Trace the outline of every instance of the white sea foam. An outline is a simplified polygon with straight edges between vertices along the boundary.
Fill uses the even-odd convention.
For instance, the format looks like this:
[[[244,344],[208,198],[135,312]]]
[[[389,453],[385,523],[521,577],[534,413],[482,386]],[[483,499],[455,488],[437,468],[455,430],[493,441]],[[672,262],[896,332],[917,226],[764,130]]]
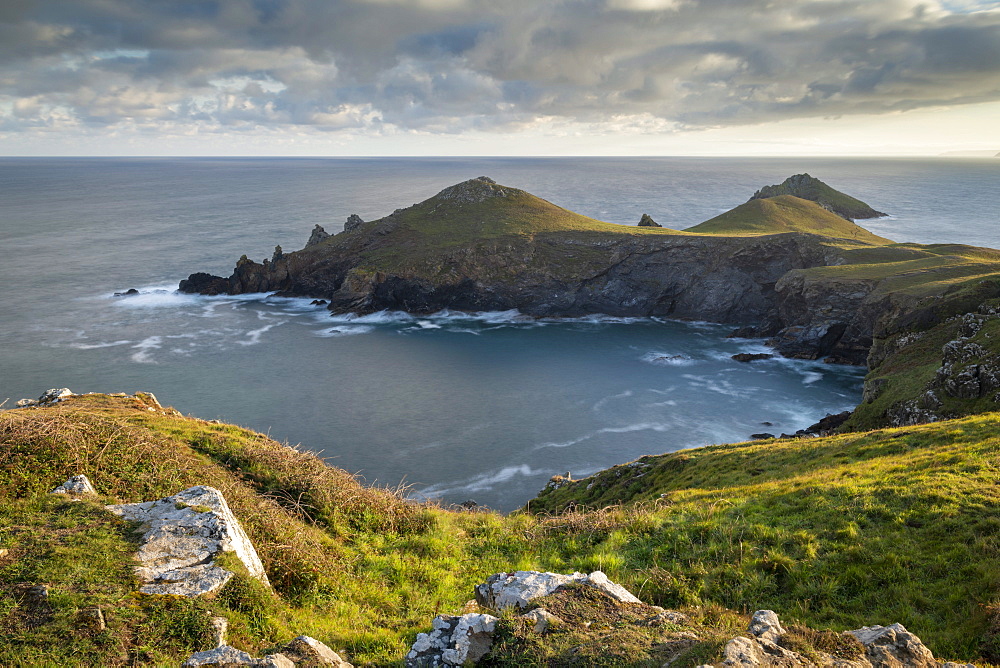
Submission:
[[[316,336],[326,338],[332,338],[357,335],[365,334],[374,331],[376,327],[369,325],[342,325],[335,327],[316,330],[312,333]]]
[[[553,448],[565,448],[570,447],[605,434],[619,434],[646,431],[651,431],[661,433],[674,429],[676,425],[663,423],[645,422],[637,423],[615,427],[605,427],[583,435],[576,438],[560,442],[547,442],[535,446],[534,449]]]
[[[152,357],[151,352],[161,348],[163,340],[161,336],[151,336],[132,346],[132,348],[138,350],[130,356],[134,362],[141,363],[156,363]]]
[[[803,378],[802,383],[808,385],[817,382],[823,378],[823,374],[818,372],[812,371],[807,371],[803,373]]]
[[[678,366],[676,367],[690,366],[696,363],[696,360],[684,355],[660,351],[650,351],[643,355],[640,360],[647,363],[659,366]]]
[[[420,490],[419,495],[425,498],[435,498],[460,493],[471,493],[492,490],[496,485],[509,482],[516,477],[534,477],[546,474],[545,470],[532,468],[524,463],[520,465],[510,466],[475,476],[460,483],[451,485],[445,484],[435,484]]]
[[[261,328],[246,332],[247,340],[237,341],[237,344],[245,346],[260,344],[261,336],[273,328],[284,324],[288,321],[281,321],[273,322]]]
[[[720,379],[707,376],[699,376],[691,374],[684,374],[682,377],[688,380],[690,386],[696,388],[718,393],[727,396],[742,398],[750,396],[754,390],[738,386],[724,379]]]
[[[72,342],[68,344],[69,347],[84,350],[104,348],[119,346],[131,343],[131,340],[120,340],[111,342],[90,343],[92,344]]]
[[[591,411],[598,412],[601,410],[611,401],[632,397],[634,393],[632,390],[626,390],[622,392],[614,395],[601,398],[591,406]]]

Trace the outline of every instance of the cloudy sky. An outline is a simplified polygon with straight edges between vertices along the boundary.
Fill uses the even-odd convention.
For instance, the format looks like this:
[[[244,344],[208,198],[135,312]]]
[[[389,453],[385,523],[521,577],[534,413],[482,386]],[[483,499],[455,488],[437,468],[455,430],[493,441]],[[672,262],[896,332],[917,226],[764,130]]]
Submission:
[[[1000,1],[931,0],[0,0],[0,155],[611,155],[936,154],[946,151],[1000,149]]]

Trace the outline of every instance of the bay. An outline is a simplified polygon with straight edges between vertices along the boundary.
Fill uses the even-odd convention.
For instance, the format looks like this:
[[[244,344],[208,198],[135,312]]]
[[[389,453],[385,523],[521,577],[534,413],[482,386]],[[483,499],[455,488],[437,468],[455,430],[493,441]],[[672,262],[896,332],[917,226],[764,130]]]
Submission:
[[[150,390],[182,412],[241,424],[319,452],[331,462],[383,485],[409,484],[411,493],[458,503],[469,498],[505,510],[521,505],[555,473],[579,476],[647,454],[745,438],[756,431],[793,431],[857,403],[861,370],[783,359],[742,366],[728,358],[732,353],[763,350],[762,342],[724,339],[731,328],[702,323],[601,318],[538,322],[514,314],[442,314],[421,319],[390,313],[364,319],[335,318],[303,301],[269,297],[209,298],[174,294],[177,281],[196,270],[228,275],[238,256],[269,257],[275,245],[300,249],[316,223],[335,233],[351,212],[370,220],[433,195],[444,187],[482,174],[609,223],[635,224],[643,212],[667,227],[686,228],[743,202],[758,188],[805,171],[891,215],[862,225],[898,241],[999,246],[994,205],[999,160],[911,160],[654,158],[210,159],[26,159],[0,158],[0,231],[4,252],[0,298],[0,400],[36,396],[50,387],[68,386],[77,392]],[[112,293],[133,287],[144,294],[123,301]]]

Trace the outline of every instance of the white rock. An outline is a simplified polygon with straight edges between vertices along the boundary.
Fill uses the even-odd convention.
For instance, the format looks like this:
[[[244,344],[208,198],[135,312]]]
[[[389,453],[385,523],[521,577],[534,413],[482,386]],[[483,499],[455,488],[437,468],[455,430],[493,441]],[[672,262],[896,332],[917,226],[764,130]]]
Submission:
[[[323,643],[309,636],[302,635],[297,637],[281,648],[280,653],[296,663],[304,663],[308,665],[327,665],[339,668],[353,668],[352,664],[344,660],[335,652]]]
[[[531,571],[519,571],[510,573],[500,573],[490,576],[485,583],[477,586],[475,590],[476,599],[482,605],[499,611],[515,605],[523,609],[534,599],[549,595],[559,587],[567,584],[578,583],[590,585],[606,593],[616,600],[623,603],[639,603],[640,601],[623,587],[610,581],[602,571],[596,571],[588,575],[577,573],[570,575]]]
[[[781,625],[777,615],[773,610],[758,610],[753,615],[748,630],[748,632],[757,637],[773,642],[777,642],[780,637],[787,632]]]
[[[729,641],[724,648],[723,661],[722,665],[726,667],[768,667],[810,665],[801,655],[786,649],[768,640],[737,637]]]
[[[197,486],[157,501],[107,506],[109,510],[128,520],[142,522],[145,530],[137,557],[141,564],[136,573],[146,584],[139,591],[150,594],[170,594],[192,597],[218,590],[233,576],[231,572],[214,564],[214,557],[226,552],[234,553],[244,565],[251,576],[268,583],[264,568],[253,546],[219,490],[205,486]]]
[[[411,668],[437,666],[461,666],[469,662],[475,663],[489,652],[498,619],[488,614],[470,613],[459,616],[438,615],[432,624],[434,630],[428,634],[420,633],[406,657],[406,666]]]
[[[39,404],[57,403],[63,399],[73,396],[75,394],[68,388],[52,388],[43,393],[38,399]]]
[[[868,659],[875,665],[887,668],[937,668],[938,664],[930,651],[917,636],[909,632],[899,622],[886,627],[876,625],[847,632],[853,635],[864,645]]]
[[[91,494],[96,495],[96,492],[86,475],[81,474],[73,476],[57,487],[51,490],[50,494],[56,494],[79,495]]]
[[[224,645],[211,650],[194,653],[182,664],[182,668],[191,668],[199,666],[238,666],[242,665],[253,666],[264,666],[263,660],[254,658],[249,654],[228,645]]]

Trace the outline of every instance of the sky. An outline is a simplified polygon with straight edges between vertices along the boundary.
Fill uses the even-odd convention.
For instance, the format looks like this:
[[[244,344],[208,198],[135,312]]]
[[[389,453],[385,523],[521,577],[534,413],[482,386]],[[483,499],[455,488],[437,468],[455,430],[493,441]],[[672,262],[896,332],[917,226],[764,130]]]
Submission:
[[[0,0],[0,155],[711,155],[936,155],[947,151],[1000,150],[1000,1],[949,0],[191,0]]]

